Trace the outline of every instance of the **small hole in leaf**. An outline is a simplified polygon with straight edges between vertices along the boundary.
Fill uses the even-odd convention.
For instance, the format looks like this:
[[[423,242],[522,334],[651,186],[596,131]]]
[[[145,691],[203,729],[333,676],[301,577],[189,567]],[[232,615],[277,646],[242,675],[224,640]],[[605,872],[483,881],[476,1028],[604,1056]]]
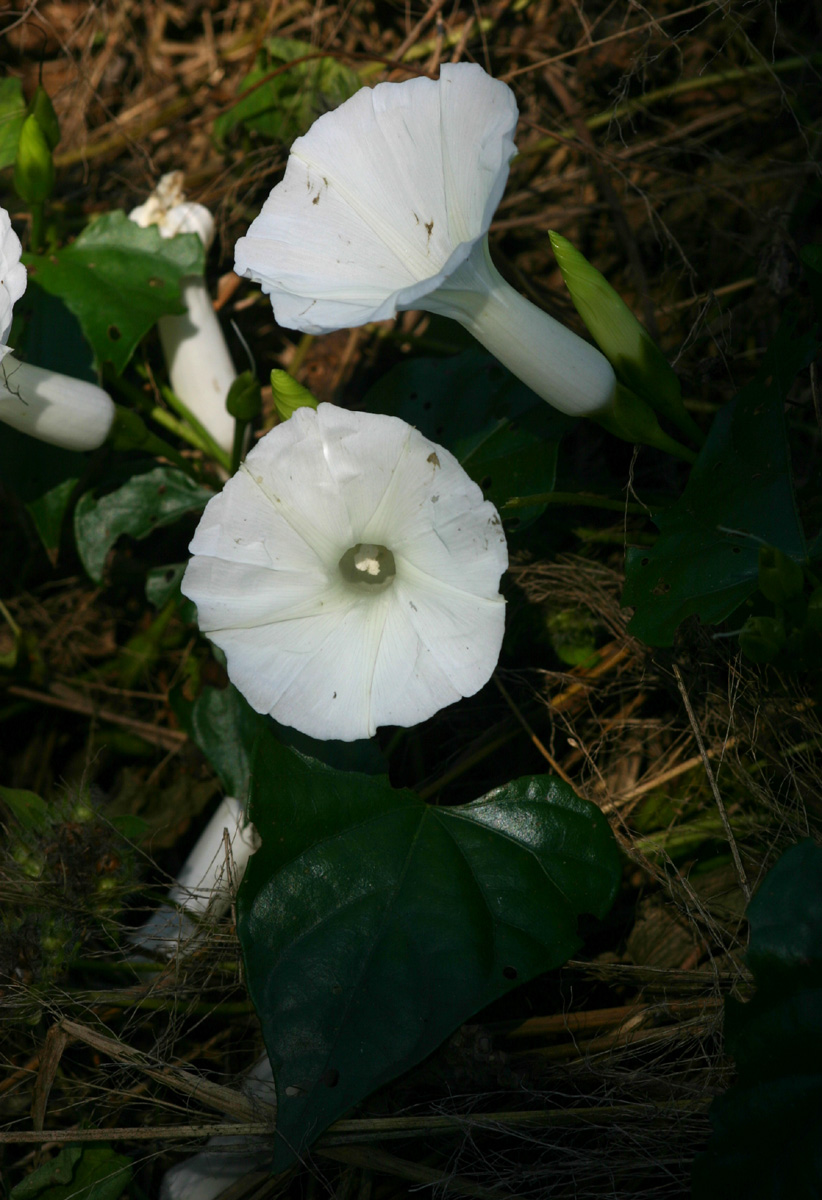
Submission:
[[[412,391],[409,395],[409,400],[417,400],[419,393],[416,391]],[[430,402],[426,402],[428,407],[430,407]]]
[[[503,977],[508,980],[514,980],[518,978],[518,973],[515,967],[509,965],[504,967],[502,971]]]
[[[108,328],[107,333],[110,340],[114,341],[118,341],[121,337],[121,332],[117,326],[112,324]]]
[[[650,558],[646,556],[640,560],[640,565],[645,568],[650,562]]]
[[[430,411],[433,406],[431,401],[425,401],[422,405],[423,411]],[[413,394],[411,398],[413,399],[416,398],[416,394]]]
[[[336,1087],[339,1081],[339,1071],[333,1068],[328,1068],[323,1074],[321,1078],[324,1085],[329,1088],[333,1088]]]
[[[165,582],[170,583],[174,578],[175,572],[173,568],[168,568],[164,573],[164,578]]]
[[[439,437],[443,435],[444,429],[444,425],[439,425],[435,430],[435,436]]]
[[[303,1089],[292,1085],[285,1088],[285,1095],[288,1097],[294,1097],[300,1095]]]
[[[483,490],[486,490],[490,488],[492,484],[492,478],[487,475],[480,481],[480,485]]]
[[[733,554],[739,554],[742,552],[741,547],[735,546],[734,545],[731,549]]]

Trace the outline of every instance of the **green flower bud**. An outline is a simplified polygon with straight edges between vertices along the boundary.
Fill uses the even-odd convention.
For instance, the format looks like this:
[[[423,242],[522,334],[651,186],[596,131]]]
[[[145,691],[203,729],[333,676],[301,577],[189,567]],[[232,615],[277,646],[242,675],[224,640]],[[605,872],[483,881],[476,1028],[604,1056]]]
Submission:
[[[261,389],[258,379],[249,371],[245,371],[234,380],[226,398],[226,406],[230,415],[239,421],[247,422],[258,416],[261,410]]]
[[[29,205],[40,205],[48,198],[52,191],[55,177],[55,171],[51,151],[45,135],[36,117],[32,114],[27,117],[22,126],[14,168],[13,180],[15,189],[22,200]]]
[[[602,275],[567,239],[552,231],[549,235],[554,253],[575,307],[592,336],[622,382],[680,430],[684,435],[702,445],[704,436],[683,405],[679,380],[657,345],[623,300]]]
[[[272,395],[276,410],[281,421],[288,419],[296,409],[307,406],[315,409],[319,406],[317,400],[309,390],[295,380],[285,370],[271,370],[271,377]]]
[[[779,618],[763,616],[751,616],[746,621],[739,634],[739,644],[743,654],[753,662],[762,664],[774,661],[784,648],[786,643],[786,637],[783,623]]]
[[[646,401],[621,384],[617,383],[614,398],[609,408],[593,414],[590,417],[614,435],[632,443],[650,445],[692,463],[697,456],[681,445],[663,431],[652,408]]]
[[[758,576],[759,588],[763,595],[774,604],[783,605],[801,595],[804,587],[804,574],[801,566],[777,548],[768,546],[761,546],[759,550],[758,563]]]
[[[38,87],[28,107],[28,113],[35,117],[49,147],[53,151],[56,147],[61,137],[58,119],[50,98],[42,85]]]

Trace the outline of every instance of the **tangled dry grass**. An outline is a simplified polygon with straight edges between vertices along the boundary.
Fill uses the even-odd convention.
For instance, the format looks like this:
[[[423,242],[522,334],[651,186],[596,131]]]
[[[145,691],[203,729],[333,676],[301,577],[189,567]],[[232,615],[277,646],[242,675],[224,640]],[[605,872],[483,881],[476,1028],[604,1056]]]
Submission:
[[[241,81],[270,37],[299,39],[359,72],[366,82],[435,74],[441,62],[473,59],[514,87],[522,114],[510,183],[492,230],[495,258],[514,283],[549,311],[576,326],[546,234],[556,227],[584,251],[628,300],[677,366],[693,412],[710,414],[749,377],[799,276],[797,245],[818,237],[819,55],[819,5],[784,10],[771,3],[573,0],[352,0],[45,2],[17,0],[0,13],[4,61],[30,92],[41,77],[61,120],[58,204],[90,214],[138,204],[163,171],[183,169],[190,194],[216,209],[220,237],[208,263],[225,317],[237,322],[256,362],[288,367],[321,398],[356,402],[370,380],[433,332],[420,315],[315,340],[276,328],[265,300],[231,276],[232,248],[283,168],[288,148],[251,134],[214,145],[213,122],[233,108]],[[399,1197],[420,1189],[480,1197],[684,1197],[692,1159],[707,1139],[707,1104],[730,1079],[721,1039],[722,996],[747,989],[745,900],[784,845],[820,830],[820,719],[814,696],[741,660],[734,644],[690,623],[672,651],[651,651],[629,636],[619,603],[621,551],[640,528],[629,515],[579,525],[573,553],[519,556],[511,573],[510,602],[543,627],[553,613],[584,612],[598,642],[595,662],[562,671],[549,655],[509,654],[478,715],[445,717],[397,768],[424,795],[463,799],[519,769],[556,771],[609,815],[627,857],[623,890],[611,919],[586,942],[586,956],[508,999],[456,1034],[432,1059],[323,1135],[310,1162],[280,1180],[255,1173],[225,1196]],[[218,785],[173,718],[168,691],[186,682],[194,642],[173,620],[134,687],[122,684],[123,653],[150,618],[132,599],[127,553],[104,593],[92,587],[64,557],[48,565],[23,541],[13,513],[0,513],[0,534],[15,569],[2,579],[0,600],[26,638],[26,676],[10,678],[0,702],[0,784],[33,790],[63,808],[50,844],[0,851],[3,927],[0,951],[0,1174],[10,1186],[61,1143],[99,1138],[134,1159],[133,1200],[157,1197],[163,1170],[202,1143],[202,1130],[261,1132],[267,1117],[248,1108],[238,1086],[262,1045],[244,989],[231,916],[208,922],[196,945],[164,965],[128,962],[128,937],[176,873]],[[627,496],[638,470],[653,490],[657,467],[618,457],[594,436],[571,447],[577,473],[598,474],[603,456]],[[807,478],[817,440],[810,389],[791,395],[793,419],[806,430],[795,467]],[[123,815],[143,819],[143,842],[135,848],[111,824]],[[81,819],[75,808],[84,788],[107,800]],[[25,853],[39,855],[40,875],[20,876]]]

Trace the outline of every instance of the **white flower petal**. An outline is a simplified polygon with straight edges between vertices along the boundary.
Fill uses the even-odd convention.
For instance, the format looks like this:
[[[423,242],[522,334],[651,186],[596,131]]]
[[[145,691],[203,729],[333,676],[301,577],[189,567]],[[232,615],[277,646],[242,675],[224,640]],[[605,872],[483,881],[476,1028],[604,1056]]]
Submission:
[[[20,260],[22,249],[20,241],[12,228],[8,212],[0,207],[0,362],[10,349],[5,343],[11,326],[14,305],[25,292],[27,284],[27,272]]]
[[[273,190],[261,213],[236,248],[236,272],[259,281],[270,296],[279,324],[318,333],[394,315],[399,307],[410,307],[438,285],[465,259],[474,241],[485,234],[504,190],[514,146],[512,136],[518,114],[512,91],[473,64],[446,64],[437,82],[423,78],[361,90],[332,113],[325,114],[294,144],[283,181]]]
[[[351,740],[372,735],[381,723],[414,724],[464,695],[472,694],[487,681],[498,657],[504,625],[504,604],[496,589],[508,559],[497,513],[451,455],[396,418],[343,411],[322,403],[316,411],[305,407],[261,440],[248,457],[247,464],[208,505],[194,539],[182,589],[197,605],[200,626],[226,654],[229,677],[254,708],[315,737]],[[353,557],[371,582],[353,582],[340,569],[340,559],[360,544],[367,548]],[[393,556],[396,570],[379,579],[378,565]]]

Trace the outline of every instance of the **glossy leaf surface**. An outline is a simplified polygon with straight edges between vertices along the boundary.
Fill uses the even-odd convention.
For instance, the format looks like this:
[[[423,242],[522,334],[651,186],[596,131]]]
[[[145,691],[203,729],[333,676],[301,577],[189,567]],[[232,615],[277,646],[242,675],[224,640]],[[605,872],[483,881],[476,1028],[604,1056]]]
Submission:
[[[97,217],[71,245],[46,255],[23,255],[29,276],[48,292],[61,297],[79,321],[99,363],[110,362],[117,372],[122,371],[142,337],[162,314],[183,312],[179,285],[183,276],[203,274],[204,248],[198,236],[189,233],[164,240],[155,226],[140,228],[119,210]]]
[[[124,1156],[116,1154],[109,1146],[66,1146],[52,1159],[43,1164],[11,1190],[10,1200],[118,1200],[132,1180],[131,1161]]]
[[[356,73],[335,58],[317,55],[317,46],[294,39],[270,38],[253,71],[242,82],[242,93],[230,109],[218,117],[214,124],[214,138],[220,144],[238,124],[257,132],[270,139],[287,144],[306,131],[317,117],[341,104],[360,88],[360,80]]]
[[[817,344],[814,335],[798,336],[786,320],[776,335],[754,380],[717,414],[707,440],[680,499],[654,518],[661,532],[654,547],[628,550],[623,604],[636,608],[628,629],[649,645],[670,645],[681,621],[695,614],[708,624],[722,621],[757,588],[759,547],[764,541],[799,562],[806,557],[806,545],[795,502],[783,410],[786,396],[796,374],[812,359]]]
[[[731,997],[726,1002],[726,1047],[737,1063],[738,1081],[711,1105],[710,1116],[715,1135],[694,1166],[694,1200],[723,1200],[736,1195],[756,1200],[789,1200],[822,1195],[822,850],[809,840],[789,848],[768,875],[747,910],[751,932],[748,960],[758,986],[754,998],[744,1004]]]
[[[88,492],[81,497],[75,509],[74,524],[77,547],[85,569],[95,582],[101,582],[108,553],[121,535],[127,534],[139,540],[146,537],[158,528],[172,523],[184,514],[201,510],[214,493],[200,486],[178,469],[161,466],[142,474],[134,475],[118,488],[100,497]]]
[[[251,814],[263,841],[248,868],[238,899],[238,927],[251,995],[262,1023],[278,1093],[278,1135],[274,1170],[281,1170],[346,1109],[426,1056],[467,1017],[514,986],[564,962],[580,946],[576,920],[582,912],[603,916],[612,903],[620,875],[620,855],[601,811],[552,776],[521,778],[462,808],[439,808],[424,804],[412,791],[394,791],[385,779],[335,771],[270,741],[259,747],[253,764]]]

